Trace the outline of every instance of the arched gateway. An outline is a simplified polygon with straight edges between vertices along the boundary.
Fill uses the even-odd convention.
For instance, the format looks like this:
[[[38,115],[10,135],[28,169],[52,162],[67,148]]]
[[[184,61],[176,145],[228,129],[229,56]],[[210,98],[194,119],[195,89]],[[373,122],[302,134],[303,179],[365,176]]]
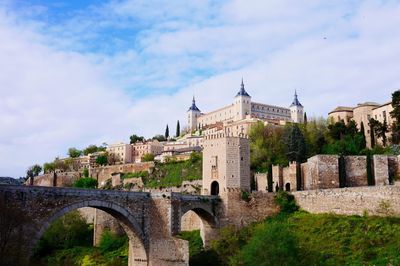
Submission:
[[[71,211],[84,207],[93,207],[106,212],[118,220],[126,232],[129,238],[129,265],[188,265],[188,242],[173,236],[180,231],[180,220],[183,214],[190,210],[196,212],[204,222],[203,239],[207,238],[207,232],[211,232],[218,224],[217,213],[219,201],[217,197],[209,196],[195,196],[172,193],[155,194],[140,192],[132,192],[49,187],[21,186],[0,185],[0,197],[6,201],[15,203],[16,208],[20,208],[30,217],[30,221],[25,225],[28,236],[30,251],[26,252],[26,256],[31,256],[34,245],[54,220]]]

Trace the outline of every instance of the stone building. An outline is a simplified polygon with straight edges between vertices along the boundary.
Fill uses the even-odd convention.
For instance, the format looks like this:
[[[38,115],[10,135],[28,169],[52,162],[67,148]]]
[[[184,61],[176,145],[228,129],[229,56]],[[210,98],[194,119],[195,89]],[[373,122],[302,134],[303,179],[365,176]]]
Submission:
[[[116,143],[108,146],[107,149],[106,149],[109,154],[113,154],[115,157],[116,163],[118,164],[122,164],[131,163],[132,161],[132,147],[130,144],[126,144],[122,142],[118,143]]]
[[[228,137],[221,133],[207,135],[204,140],[203,159],[203,180],[202,195],[219,195],[223,197],[228,193],[230,189],[236,189],[250,191],[250,150],[248,138],[242,137]]]
[[[142,142],[137,142],[133,144],[131,144],[132,148],[132,162],[136,162],[137,163],[142,161],[142,157],[146,154],[160,155],[163,151],[163,144],[156,140],[152,140],[154,141]]]
[[[381,105],[377,103],[372,102],[359,103],[356,107],[338,107],[336,108],[328,114],[328,118],[331,123],[334,123],[339,121],[343,121],[347,124],[349,121],[353,120],[356,122],[358,129],[361,129],[361,124],[364,125],[367,147],[371,148],[371,131],[369,125],[369,120],[372,118],[382,123],[385,121],[389,127],[389,132],[386,134],[388,139],[391,133],[390,127],[394,121],[390,115],[390,113],[393,109],[391,102],[386,103]],[[377,138],[377,143],[381,144],[381,140]]]
[[[241,87],[239,91],[235,96],[233,104],[207,113],[201,113],[200,109],[196,106],[195,100],[193,97],[192,104],[187,112],[188,118],[188,125],[190,130],[193,131],[199,128],[203,128],[207,126],[226,121],[239,121],[250,118],[255,118],[263,120],[268,120],[283,121],[299,123],[303,122],[304,116],[304,108],[299,101],[295,91],[294,99],[289,108],[253,102],[251,97],[244,88],[244,84],[242,79]]]

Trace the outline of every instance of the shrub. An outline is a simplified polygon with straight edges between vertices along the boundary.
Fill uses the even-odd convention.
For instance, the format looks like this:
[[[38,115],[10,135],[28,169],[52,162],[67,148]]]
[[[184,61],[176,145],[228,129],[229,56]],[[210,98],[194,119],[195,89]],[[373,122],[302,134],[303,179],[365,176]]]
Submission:
[[[72,185],[75,187],[80,188],[90,188],[92,189],[97,187],[98,183],[96,179],[89,177],[84,177],[74,181],[76,182]]]
[[[248,244],[243,247],[240,255],[236,257],[236,263],[243,261],[245,265],[255,265],[297,265],[297,259],[299,252],[296,237],[291,233],[287,222],[274,220],[261,225],[257,228]]]
[[[155,154],[147,153],[143,155],[141,159],[142,159],[143,162],[147,162],[154,161],[155,156],[153,155]]]
[[[106,230],[103,233],[100,240],[99,247],[100,251],[103,253],[111,251],[117,250],[122,247],[128,243],[128,238],[125,234],[124,236],[120,236],[111,232]]]
[[[299,208],[296,203],[295,200],[294,196],[284,191],[280,190],[279,190],[277,194],[276,193],[275,202],[280,206],[280,210],[282,214],[283,213],[289,214],[295,212],[299,210]]]
[[[250,201],[250,196],[249,192],[243,190],[242,192],[241,190],[241,199],[247,202]]]

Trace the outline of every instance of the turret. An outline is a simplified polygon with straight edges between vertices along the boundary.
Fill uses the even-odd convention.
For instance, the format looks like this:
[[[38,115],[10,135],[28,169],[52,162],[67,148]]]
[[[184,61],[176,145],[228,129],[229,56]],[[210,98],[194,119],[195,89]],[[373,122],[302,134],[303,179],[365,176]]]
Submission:
[[[246,91],[244,87],[243,78],[242,79],[241,87],[239,91],[236,95],[234,104],[235,106],[234,111],[235,109],[235,121],[241,120],[246,118],[247,115],[251,115],[251,97]]]
[[[292,122],[297,123],[303,123],[304,117],[304,108],[299,101],[298,98],[296,90],[295,89],[294,99],[291,105],[290,106],[291,116]]]
[[[188,116],[188,126],[191,132],[197,129],[197,118],[200,116],[201,112],[197,106],[196,107],[195,98],[193,95],[192,105],[189,108],[187,112]]]

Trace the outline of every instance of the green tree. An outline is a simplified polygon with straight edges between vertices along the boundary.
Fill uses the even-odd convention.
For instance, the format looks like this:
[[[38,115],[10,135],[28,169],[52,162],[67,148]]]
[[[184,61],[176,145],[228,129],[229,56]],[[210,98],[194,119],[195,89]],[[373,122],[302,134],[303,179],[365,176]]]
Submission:
[[[381,123],[379,122],[376,129],[376,133],[377,137],[382,139],[383,148],[384,147],[386,147],[387,140],[386,133],[390,132],[389,131],[387,123],[385,118],[384,123]]]
[[[392,101],[391,106],[392,104],[393,109],[390,113],[390,115],[394,120],[393,124],[391,126],[392,135],[391,140],[393,144],[399,144],[400,142],[400,90],[398,90],[392,93]]]
[[[162,141],[166,141],[167,140],[164,135],[156,135],[151,139],[156,140],[157,140],[161,142]]]
[[[293,124],[286,128],[285,140],[284,140],[286,148],[286,155],[289,161],[295,162],[299,162],[300,163],[305,161],[307,157],[307,148],[305,139],[298,125],[297,124]]]
[[[130,136],[130,144],[133,144],[137,142],[141,142],[144,141],[144,137],[143,136],[139,136],[134,134]]]
[[[166,139],[170,138],[169,137],[169,129],[168,124],[167,124],[165,132],[165,134],[164,134]]]
[[[369,121],[370,131],[371,145],[372,149],[374,146],[375,148],[376,142],[377,131],[378,131],[380,126],[380,122],[379,121],[374,119],[375,118],[370,118]]]
[[[85,188],[92,189],[97,188],[98,183],[96,179],[89,177],[84,177],[79,179],[74,182],[73,186],[79,188]]]
[[[80,214],[77,210],[75,210],[66,214],[52,223],[48,229],[45,232],[40,240],[36,249],[35,254],[38,257],[42,257],[47,254],[50,254],[53,250],[71,248],[75,246],[90,246],[93,242],[93,229],[87,224],[85,220]]]
[[[84,155],[88,155],[93,153],[101,151],[105,151],[106,148],[103,146],[90,145],[84,149],[83,152]]]
[[[36,164],[28,168],[27,173],[26,171],[26,176],[29,177],[33,177],[37,176],[41,173],[42,169],[42,167],[40,165]]]
[[[304,124],[307,125],[308,121],[306,112],[304,112]]]
[[[82,155],[82,151],[77,149],[74,147],[68,149],[68,154],[70,158],[76,158]]]
[[[83,171],[83,177],[89,177],[89,170],[86,168],[84,168]]]
[[[179,137],[180,135],[180,123],[178,119],[176,127],[176,137]]]
[[[150,153],[147,153],[143,155],[141,159],[142,159],[143,162],[147,162],[154,161],[154,156],[155,158],[154,154]]]
[[[283,128],[270,125],[265,125],[261,121],[252,126],[250,130],[249,136],[250,140],[250,156],[251,170],[261,172],[266,172],[270,164],[280,164],[282,165],[287,164],[287,159],[285,153],[285,148],[284,144],[282,140],[283,134]]]
[[[54,172],[55,170],[55,166],[54,162],[49,162],[51,163],[44,163],[43,168],[43,170],[45,174],[47,173]]]
[[[105,164],[106,166],[108,162],[108,158],[107,154],[105,154],[97,156],[96,160],[96,164],[104,166]]]
[[[360,149],[362,150],[366,148],[366,138],[364,124],[362,121],[360,127],[360,134],[362,138],[361,137],[360,145]]]

